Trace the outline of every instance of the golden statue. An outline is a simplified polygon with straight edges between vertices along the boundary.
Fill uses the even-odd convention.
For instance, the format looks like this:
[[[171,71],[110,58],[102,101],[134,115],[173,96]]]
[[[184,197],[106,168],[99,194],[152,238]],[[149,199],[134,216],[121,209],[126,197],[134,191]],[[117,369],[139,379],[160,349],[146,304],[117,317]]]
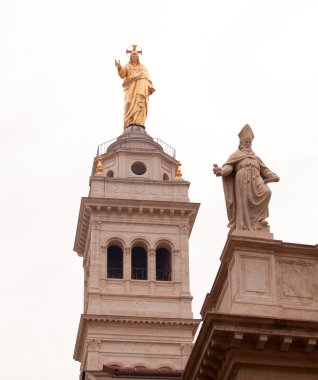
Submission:
[[[129,63],[122,67],[119,60],[115,60],[115,66],[117,67],[119,76],[124,79],[123,84],[125,95],[124,124],[124,129],[131,125],[138,125],[144,127],[147,114],[148,104],[148,98],[155,90],[150,79],[147,69],[139,61],[139,57],[142,53],[141,49],[136,46],[138,45],[132,45],[131,50],[129,47],[125,52],[130,55]]]

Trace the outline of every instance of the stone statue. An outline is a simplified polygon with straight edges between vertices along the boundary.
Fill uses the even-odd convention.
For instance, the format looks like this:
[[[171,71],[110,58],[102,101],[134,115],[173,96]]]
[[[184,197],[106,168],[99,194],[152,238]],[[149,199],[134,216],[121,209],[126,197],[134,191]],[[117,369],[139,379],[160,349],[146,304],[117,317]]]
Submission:
[[[127,49],[125,52],[130,54],[130,59],[128,64],[122,67],[119,60],[115,60],[115,66],[117,67],[119,76],[124,79],[123,84],[125,95],[124,122],[124,129],[131,125],[138,125],[144,127],[147,114],[148,104],[148,98],[155,90],[150,79],[147,69],[139,63],[139,56],[143,52],[139,49],[137,49],[137,45],[132,45],[132,49]]]
[[[232,154],[222,168],[215,164],[214,165],[213,171],[216,176],[222,176],[224,192],[229,223],[230,233],[234,230],[260,231],[269,232],[269,226],[265,220],[268,216],[268,206],[272,192],[266,184],[270,182],[278,182],[279,178],[276,174],[269,170],[258,156],[257,157],[251,148],[254,136],[251,127],[247,124],[242,129],[238,136],[240,140],[239,148],[236,152]]]

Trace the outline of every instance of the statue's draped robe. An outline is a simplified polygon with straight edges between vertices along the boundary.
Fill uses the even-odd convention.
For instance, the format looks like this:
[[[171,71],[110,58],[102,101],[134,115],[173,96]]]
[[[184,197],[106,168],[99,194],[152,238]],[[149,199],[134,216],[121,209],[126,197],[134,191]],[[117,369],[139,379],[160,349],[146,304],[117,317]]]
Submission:
[[[256,156],[253,152],[245,153],[238,149],[234,154],[232,154],[222,168],[224,173],[222,177],[228,217],[229,222],[228,226],[231,230],[235,229],[244,230],[252,230],[257,229],[258,224],[264,223],[264,219],[268,217],[268,206],[271,195],[271,191],[268,186],[262,180],[266,178],[270,179],[278,176],[267,168],[260,158]]]
[[[123,84],[125,95],[124,125],[125,128],[132,124],[144,126],[147,114],[148,106],[148,98],[155,90],[150,79],[147,69],[139,63],[136,65],[129,63],[121,68],[119,72],[120,77],[124,79]]]

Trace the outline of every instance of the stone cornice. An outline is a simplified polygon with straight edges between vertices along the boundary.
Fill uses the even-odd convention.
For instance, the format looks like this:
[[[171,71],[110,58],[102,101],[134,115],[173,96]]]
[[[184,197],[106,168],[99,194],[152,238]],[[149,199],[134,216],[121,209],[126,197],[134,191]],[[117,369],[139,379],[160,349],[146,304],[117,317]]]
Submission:
[[[175,294],[168,295],[160,294],[160,299],[167,300],[193,301],[193,297],[190,295],[173,295]],[[121,298],[129,300],[131,299],[131,295],[127,295],[127,293],[116,293],[112,294],[108,293],[98,292],[98,293],[101,297],[110,298]],[[138,299],[147,300],[153,300],[158,298],[158,295],[148,294],[141,294],[143,295],[138,295]],[[110,283],[115,283],[119,280],[109,279],[105,277],[104,277],[100,279],[106,281],[107,281],[108,285]],[[173,282],[168,282],[168,284],[177,284],[180,282],[176,282],[172,281]],[[137,280],[133,280],[129,279],[131,280],[127,280],[128,281],[133,283],[134,282],[139,281]],[[160,283],[162,282],[155,280],[152,282]],[[91,294],[94,292],[89,292],[87,293]],[[141,281],[144,283],[144,280],[139,280]],[[150,282],[152,281],[148,280],[146,281]],[[123,282],[126,281],[124,279]]]
[[[233,350],[239,350],[242,346],[242,352],[247,353],[246,357],[250,357],[251,361],[256,359],[251,352],[258,352],[266,350],[267,345],[271,348],[276,347],[277,356],[280,355],[286,361],[286,353],[290,354],[296,349],[298,359],[301,351],[308,359],[308,354],[312,353],[317,350],[318,332],[318,322],[301,320],[260,317],[241,315],[207,312],[204,319],[201,329],[192,351],[191,355],[184,371],[183,379],[205,379],[204,374],[210,372],[210,379],[222,379],[229,378],[222,372],[227,367],[226,362],[227,358]],[[267,355],[263,353],[261,359],[265,365],[268,356],[269,358],[269,365],[273,363],[272,352]],[[307,365],[318,368],[318,362],[311,360]],[[241,360],[249,360],[245,358]]]
[[[259,252],[271,250],[274,252],[287,253],[312,254],[318,255],[318,244],[314,245],[301,244],[295,243],[284,242],[281,240],[265,239],[257,237],[250,237],[234,236],[230,235],[227,240],[225,245],[221,257],[222,261],[224,256],[228,256],[228,253],[233,251],[242,247],[246,250],[247,249],[253,250],[255,252]]]
[[[200,319],[184,319],[170,318],[142,317],[124,317],[116,316],[104,315],[82,314],[79,325],[76,343],[74,353],[74,359],[80,361],[80,360],[84,346],[87,329],[89,324],[107,324],[136,325],[169,326],[181,326],[192,327],[192,332],[194,336],[198,327],[201,321]]]
[[[103,175],[92,174],[90,178],[90,186],[92,180],[101,181],[105,181],[111,183],[111,182],[115,183],[142,184],[153,184],[155,185],[162,184],[168,187],[179,186],[185,186],[189,188],[190,184],[191,183],[187,181],[182,179],[181,181],[177,179],[168,181],[166,180],[156,180],[144,178],[145,177],[139,178],[130,177],[128,178],[123,178],[107,177],[105,174]]]
[[[175,224],[179,225],[181,221],[186,221],[189,225],[189,236],[193,226],[200,204],[196,203],[186,202],[160,201],[150,200],[120,199],[111,199],[99,198],[83,197],[81,203],[78,220],[74,249],[80,256],[84,256],[85,248],[92,220],[98,221],[111,215],[122,216],[126,215],[132,217],[138,217],[146,215],[151,224],[151,219],[155,222],[159,220],[164,216],[168,216],[177,220]],[[103,218],[100,214],[103,213]]]
[[[107,322],[123,324],[135,324],[168,325],[172,325],[197,326],[201,320],[199,319],[187,319],[169,318],[165,318],[159,319],[156,317],[125,317],[127,316],[121,317],[108,315],[86,314],[82,314],[81,319],[82,323],[91,322],[100,322],[105,323]]]

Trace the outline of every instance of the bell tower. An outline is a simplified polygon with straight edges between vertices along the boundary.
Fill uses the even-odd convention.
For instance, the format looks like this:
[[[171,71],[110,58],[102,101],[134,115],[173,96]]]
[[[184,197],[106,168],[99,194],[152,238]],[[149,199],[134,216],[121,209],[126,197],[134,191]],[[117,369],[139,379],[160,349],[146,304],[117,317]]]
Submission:
[[[191,350],[193,338],[200,321],[193,319],[189,283],[189,250],[188,241],[200,204],[190,202],[188,196],[189,182],[183,180],[174,149],[157,139],[153,139],[142,126],[130,125],[119,137],[99,146],[93,166],[88,197],[82,198],[79,214],[74,250],[83,259],[84,277],[84,309],[80,321],[74,355],[75,360],[81,361],[82,379],[108,379],[113,368],[129,368],[134,370],[183,371]]]

